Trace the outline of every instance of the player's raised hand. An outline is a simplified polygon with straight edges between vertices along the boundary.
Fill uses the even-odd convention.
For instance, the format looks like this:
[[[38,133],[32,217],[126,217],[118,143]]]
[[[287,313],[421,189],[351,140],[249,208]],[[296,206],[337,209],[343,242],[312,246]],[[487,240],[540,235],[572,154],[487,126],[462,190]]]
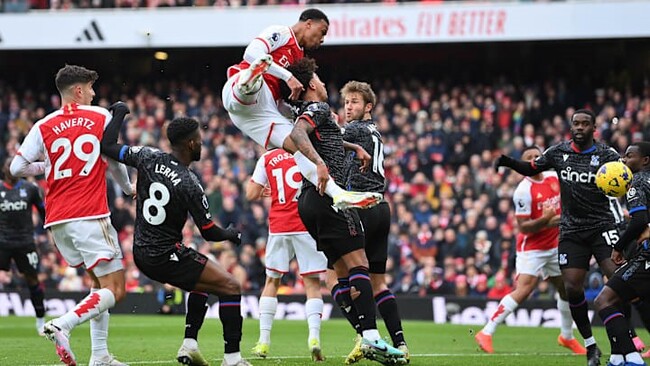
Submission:
[[[107,109],[114,114],[117,111],[124,112],[122,113],[126,114],[130,113],[130,110],[127,104],[121,101],[117,101],[108,107]]]
[[[622,265],[625,261],[625,260],[621,252],[615,249],[613,249],[611,255],[611,260],[618,266]]]
[[[509,164],[512,159],[511,157],[502,154],[495,160],[494,165],[495,172],[499,173],[498,172],[499,167],[504,166],[509,166]]]
[[[289,97],[290,100],[297,100],[304,89],[303,85],[298,80],[295,76],[291,76],[291,78],[286,81],[287,85],[290,89],[291,93]]]
[[[225,230],[228,234],[228,240],[235,244],[235,245],[240,246],[241,244],[241,233],[231,222]]]
[[[318,184],[317,189],[320,195],[324,195],[327,183],[328,182],[330,177],[329,175],[329,171],[327,167],[324,163],[317,165],[317,172]]]
[[[357,150],[356,151],[356,157],[361,163],[360,171],[365,173],[366,172],[367,172],[371,164],[372,160],[372,158],[367,151],[360,146],[359,146]]]

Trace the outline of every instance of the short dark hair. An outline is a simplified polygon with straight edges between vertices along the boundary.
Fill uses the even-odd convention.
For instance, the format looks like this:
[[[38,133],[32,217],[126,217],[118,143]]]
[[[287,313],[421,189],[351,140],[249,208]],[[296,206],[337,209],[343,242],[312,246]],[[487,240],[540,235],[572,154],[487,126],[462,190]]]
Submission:
[[[328,25],[330,24],[329,20],[326,14],[320,10],[315,8],[311,8],[303,11],[298,20],[303,22],[311,19],[314,20],[321,20],[325,21]]]
[[[199,125],[198,121],[192,118],[183,117],[179,117],[171,121],[167,128],[167,136],[172,146],[178,146],[178,144],[186,140],[196,131],[198,130]]]
[[[96,71],[88,69],[84,67],[75,65],[66,65],[60,69],[59,69],[55,77],[55,84],[60,93],[62,93],[71,86],[80,83],[85,83],[94,82],[100,77]]]
[[[522,156],[526,151],[531,150],[537,150],[541,152],[542,150],[539,146],[532,144],[534,145],[529,145],[525,146],[522,150]]]
[[[596,116],[594,112],[592,110],[588,109],[577,109],[573,114],[571,118],[571,121],[573,121],[574,117],[578,114],[586,114],[590,116],[592,124],[595,124],[596,122]]]
[[[631,144],[630,146],[637,146],[642,157],[650,157],[650,142],[646,141],[639,141]]]
[[[318,67],[314,59],[309,57],[305,57],[292,64],[287,67],[287,70],[291,72],[294,77],[298,80],[306,91],[308,89],[310,81],[311,81]],[[291,94],[291,90],[287,87],[286,83],[280,83],[281,87],[281,95],[286,101]],[[303,94],[299,98],[300,100]]]

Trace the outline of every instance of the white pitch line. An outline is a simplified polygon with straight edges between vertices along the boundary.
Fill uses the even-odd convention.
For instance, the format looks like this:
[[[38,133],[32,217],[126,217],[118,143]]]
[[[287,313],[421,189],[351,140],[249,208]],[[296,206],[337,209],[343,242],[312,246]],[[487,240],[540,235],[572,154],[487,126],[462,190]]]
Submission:
[[[476,352],[478,353],[431,353],[411,354],[411,357],[478,357],[513,356],[579,356],[569,353],[503,353],[489,354]],[[162,364],[175,362],[175,359],[170,359],[168,360],[138,361],[123,361],[133,365],[141,365]],[[303,355],[299,356],[266,357],[267,360],[298,359],[310,359],[309,357]],[[61,362],[57,364],[47,364],[35,365],[38,366],[61,366]],[[253,358],[246,358],[250,360],[260,360],[263,358],[255,357]],[[216,357],[215,361],[221,361],[222,359]],[[345,356],[341,356],[343,359]]]

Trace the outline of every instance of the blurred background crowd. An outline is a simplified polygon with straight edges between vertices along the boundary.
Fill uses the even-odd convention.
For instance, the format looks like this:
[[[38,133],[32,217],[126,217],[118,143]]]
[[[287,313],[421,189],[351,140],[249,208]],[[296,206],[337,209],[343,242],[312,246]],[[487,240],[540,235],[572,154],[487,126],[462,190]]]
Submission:
[[[516,224],[511,196],[521,178],[517,173],[502,171],[496,174],[492,166],[493,160],[502,152],[518,157],[524,145],[535,144],[543,148],[569,138],[569,119],[575,108],[588,107],[597,113],[597,139],[610,144],[621,153],[633,141],[650,140],[650,88],[644,82],[639,86],[619,82],[578,91],[568,88],[561,77],[530,83],[514,83],[504,76],[488,84],[450,82],[417,78],[385,78],[365,80],[371,83],[379,99],[373,114],[385,143],[386,198],[391,203],[392,219],[389,242],[388,284],[396,294],[430,295],[437,294],[498,299],[511,291],[514,277]],[[269,202],[247,202],[243,192],[262,149],[243,135],[230,121],[220,101],[220,87],[169,78],[164,81],[149,81],[129,86],[99,80],[96,85],[96,104],[106,107],[116,100],[126,101],[132,110],[121,134],[126,143],[169,149],[164,130],[167,123],[176,116],[192,116],[203,124],[203,157],[192,167],[202,179],[214,218],[223,228],[233,222],[243,233],[243,245],[234,248],[229,242],[211,243],[203,241],[190,219],[184,230],[185,243],[216,259],[239,279],[246,293],[259,293],[264,283],[264,252],[268,234],[267,217]],[[0,157],[12,156],[35,121],[59,107],[60,101],[56,93],[0,82]],[[115,184],[109,180],[109,201],[115,226],[125,255],[127,290],[133,292],[155,291],[157,285],[141,274],[133,263],[132,254],[135,202],[124,196]],[[44,232],[40,228],[36,234],[42,261],[42,278],[48,288],[64,291],[88,290],[89,281],[82,271],[67,267]],[[280,294],[304,293],[295,262],[291,272],[284,277]],[[330,103],[334,111],[343,115],[339,89],[346,80],[337,80],[328,84]],[[0,272],[0,288],[9,289],[23,286],[22,281],[10,273]],[[604,280],[596,270],[589,275],[588,295],[596,295]],[[539,298],[552,298],[554,290],[542,281],[533,296]]]

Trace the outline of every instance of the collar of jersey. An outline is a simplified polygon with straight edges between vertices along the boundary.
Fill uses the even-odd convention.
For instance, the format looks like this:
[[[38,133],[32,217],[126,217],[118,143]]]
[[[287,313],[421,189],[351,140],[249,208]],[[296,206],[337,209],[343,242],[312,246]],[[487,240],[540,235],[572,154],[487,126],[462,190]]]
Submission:
[[[5,187],[10,190],[19,188],[22,184],[23,181],[21,180],[19,180],[16,184],[12,186],[5,181],[2,182]]]
[[[590,148],[581,151],[576,144],[575,144],[572,140],[571,145],[572,150],[578,153],[582,154],[586,154],[594,152],[596,149],[596,147],[595,142]]]

